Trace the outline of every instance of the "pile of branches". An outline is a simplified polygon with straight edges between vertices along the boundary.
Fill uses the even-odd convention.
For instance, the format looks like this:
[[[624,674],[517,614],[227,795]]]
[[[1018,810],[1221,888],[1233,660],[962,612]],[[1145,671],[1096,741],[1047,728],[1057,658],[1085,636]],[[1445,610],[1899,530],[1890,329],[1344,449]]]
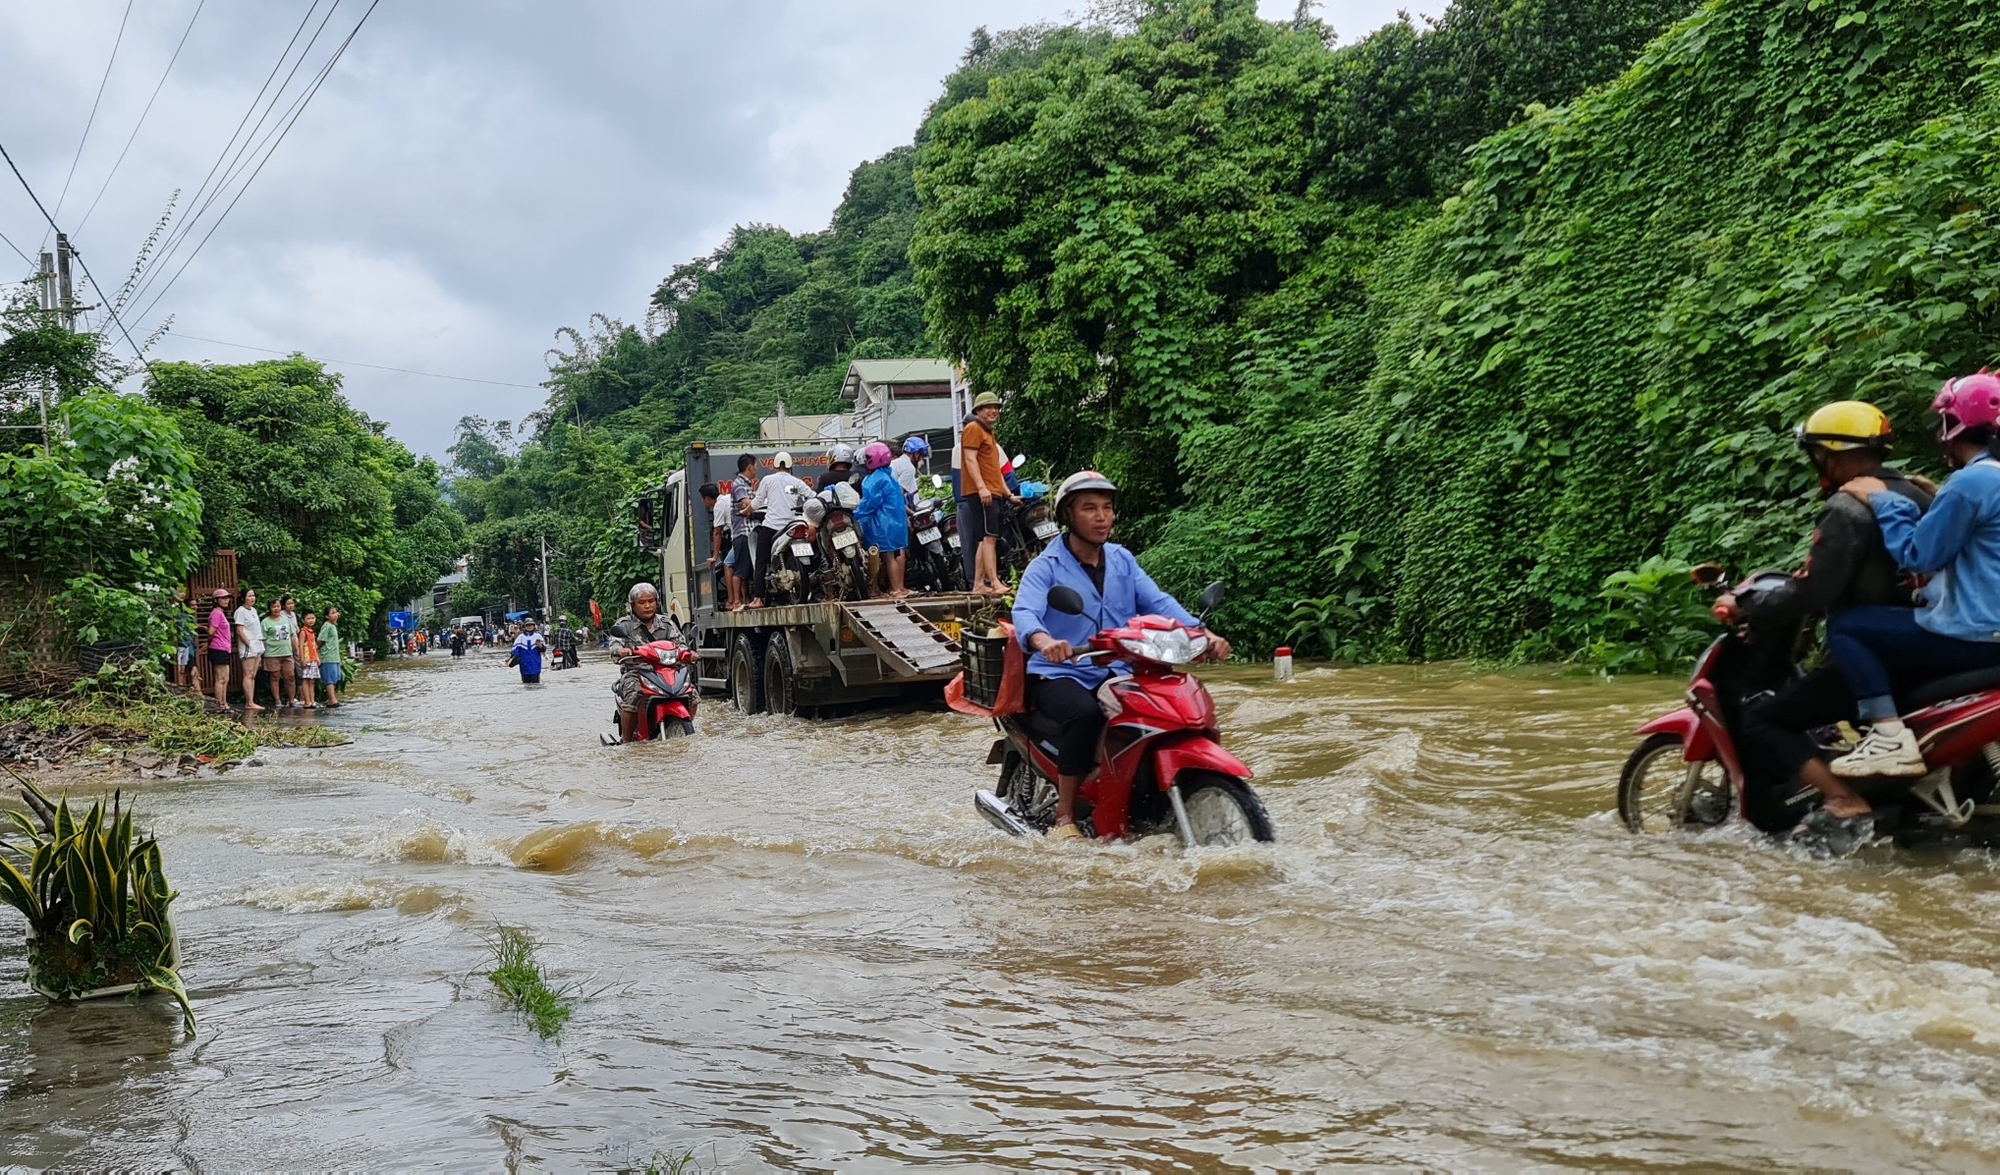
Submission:
[[[69,726],[43,730],[24,719],[0,724],[0,763],[60,763],[77,753],[85,750],[111,733],[107,728],[95,726]]]
[[[29,699],[53,699],[69,695],[76,684],[84,675],[80,667],[74,664],[32,665],[26,668],[0,671],[0,698]]]

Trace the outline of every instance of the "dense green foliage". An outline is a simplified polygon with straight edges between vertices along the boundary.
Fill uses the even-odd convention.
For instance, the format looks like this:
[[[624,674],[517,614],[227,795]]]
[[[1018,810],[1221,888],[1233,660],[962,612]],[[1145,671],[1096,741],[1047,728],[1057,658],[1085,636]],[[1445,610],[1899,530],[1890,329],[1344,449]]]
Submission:
[[[0,558],[35,568],[50,588],[66,633],[79,643],[111,641],[169,647],[168,594],[198,559],[201,500],[196,491],[192,458],[174,421],[146,401],[100,389],[73,393],[56,404],[53,447],[45,455],[38,439],[0,457]]]
[[[1168,4],[1107,52],[1075,54],[989,82],[988,94],[932,121],[918,165],[924,217],[912,250],[935,330],[985,384],[1014,388],[1033,408],[1029,448],[1122,477],[1149,565],[1177,590],[1226,570],[1237,592],[1222,621],[1257,637],[1306,636],[1353,656],[1558,655],[1627,636],[1633,611],[1606,576],[1652,557],[1725,556],[1740,564],[1785,558],[1805,535],[1812,479],[1786,448],[1789,428],[1819,400],[1856,395],[1881,401],[1908,433],[1939,378],[1990,358],[1997,281],[1992,279],[1993,91],[1981,64],[2000,44],[1992,0],[1942,7],[1906,0],[1714,0],[1636,53],[1679,4],[1462,3],[1428,33],[1392,29],[1344,50],[1254,19],[1248,4]],[[1609,84],[1500,129],[1510,111],[1609,78]],[[1449,83],[1467,53],[1492,63],[1469,98]]]
[[[474,417],[462,421],[452,452],[451,496],[472,524],[472,597],[538,602],[537,538],[545,533],[559,553],[550,565],[565,586],[563,607],[580,615],[593,595],[615,614],[631,582],[656,577],[658,567],[635,545],[628,502],[676,468],[690,439],[752,436],[780,402],[792,413],[832,412],[850,360],[927,352],[921,307],[906,257],[917,214],[909,148],[857,167],[829,230],[797,236],[771,226],[740,226],[717,252],[680,265],[660,284],[641,328],[598,315],[586,332],[566,328],[558,334],[566,349],[550,351],[549,403],[515,430]],[[515,431],[529,434],[517,447]]]
[[[419,459],[348,404],[339,391],[339,378],[312,361],[298,357],[237,366],[165,363],[152,366],[148,395],[175,419],[195,455],[194,478],[202,496],[201,537],[205,549],[236,549],[240,576],[267,597],[279,591],[299,596],[305,610],[335,605],[379,634],[389,610],[424,595],[464,550],[465,524],[441,495],[439,467],[428,458]]]
[[[1990,361],[2000,305],[2000,142],[2000,0],[1464,0],[1422,26],[1405,21],[1339,47],[1315,21],[1261,22],[1251,0],[1143,0],[1131,24],[980,33],[907,148],[859,169],[830,230],[802,237],[754,226],[668,277],[642,330],[602,318],[553,356],[552,396],[517,452],[505,436],[466,445],[453,488],[495,559],[488,590],[521,576],[501,558],[528,532],[564,525],[564,556],[602,598],[645,569],[617,515],[633,487],[658,479],[689,434],[745,434],[780,397],[795,412],[827,408],[847,358],[913,350],[963,357],[973,382],[1017,397],[1002,437],[1062,469],[1094,464],[1126,486],[1124,532],[1167,586],[1183,593],[1220,574],[1233,589],[1219,620],[1253,647],[1285,638],[1340,657],[1587,656],[1611,668],[1665,667],[1705,630],[1670,569],[1716,556],[1739,568],[1795,558],[1814,506],[1811,477],[1788,445],[1789,428],[1818,402],[1855,395],[1884,404],[1904,436],[1925,432],[1922,408],[1940,378]]]

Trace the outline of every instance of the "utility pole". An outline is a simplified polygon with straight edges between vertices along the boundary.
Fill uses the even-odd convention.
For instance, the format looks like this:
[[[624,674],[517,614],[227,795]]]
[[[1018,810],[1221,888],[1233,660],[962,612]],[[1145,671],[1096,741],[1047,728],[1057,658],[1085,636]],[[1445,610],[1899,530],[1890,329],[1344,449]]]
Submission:
[[[75,333],[77,312],[72,281],[71,261],[74,254],[67,235],[59,232],[57,236],[56,261],[59,303],[66,330]]]
[[[41,253],[40,308],[44,311],[53,311],[58,307],[57,294],[56,257],[50,253]],[[52,454],[48,408],[48,404],[54,389],[54,372],[46,372],[39,395],[40,423],[46,458]]]
[[[549,550],[545,535],[539,536],[541,555],[540,560],[543,612],[543,619],[545,624],[552,615],[549,588],[549,576],[548,572]]]

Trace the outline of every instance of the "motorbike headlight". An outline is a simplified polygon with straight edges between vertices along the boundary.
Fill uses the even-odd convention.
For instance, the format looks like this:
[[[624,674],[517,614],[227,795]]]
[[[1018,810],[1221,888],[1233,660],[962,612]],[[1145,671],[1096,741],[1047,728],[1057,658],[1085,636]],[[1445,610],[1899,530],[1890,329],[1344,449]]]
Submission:
[[[1175,628],[1148,632],[1138,639],[1122,639],[1119,644],[1133,655],[1167,665],[1182,665],[1194,662],[1207,648],[1208,640],[1206,636],[1193,636],[1184,629]]]

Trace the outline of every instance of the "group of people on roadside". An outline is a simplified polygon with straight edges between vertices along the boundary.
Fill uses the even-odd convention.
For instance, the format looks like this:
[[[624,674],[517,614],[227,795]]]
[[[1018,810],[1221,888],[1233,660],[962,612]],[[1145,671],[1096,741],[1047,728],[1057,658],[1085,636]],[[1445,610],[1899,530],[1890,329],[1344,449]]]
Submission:
[[[242,696],[244,713],[257,713],[273,708],[311,710],[321,706],[317,691],[325,689],[324,708],[339,708],[338,689],[343,679],[344,647],[339,627],[340,609],[330,605],[323,621],[312,610],[300,615],[294,596],[278,596],[260,613],[255,590],[245,587],[240,596],[226,588],[214,589],[206,619],[192,633],[205,653],[213,678],[211,689],[215,705],[227,712],[234,712],[228,701],[233,683]],[[259,704],[257,687],[261,681],[271,706]]]
[[[709,510],[713,533],[711,564],[720,570],[726,606],[730,611],[765,607],[772,545],[805,513],[807,499],[848,490],[852,499],[846,502],[867,546],[878,554],[882,590],[894,600],[909,596],[905,581],[911,521],[931,452],[928,440],[918,433],[904,438],[899,454],[882,440],[866,444],[859,455],[863,469],[855,471],[856,451],[843,442],[830,449],[827,469],[813,485],[794,474],[791,453],[776,453],[771,472],[759,478],[755,455],[739,455],[736,475],[728,484],[704,483],[696,491]],[[1001,501],[1021,502],[1009,461],[996,436],[1003,400],[991,392],[978,394],[960,432],[951,462],[967,579],[974,594],[1004,596],[1011,590],[999,576],[997,546],[1002,527]]]
[[[1838,821],[1866,817],[1872,808],[1849,781],[1874,777],[1918,777],[1928,772],[1918,740],[1900,718],[1897,697],[1944,676],[2000,666],[2000,377],[1985,371],[1946,382],[1934,400],[1940,448],[1952,474],[1941,488],[1885,465],[1892,430],[1885,414],[1866,402],[1844,401],[1819,408],[1798,431],[1797,442],[1812,461],[1828,500],[1816,526],[1806,563],[1790,580],[1769,588],[1725,594],[1715,607],[1729,623],[1798,622],[1825,615],[1827,665],[1746,706],[1742,723],[1746,754],[1764,783],[1747,797],[1750,818],[1772,832],[1789,819],[1785,794],[1800,784],[1819,794],[1824,815]],[[1844,721],[1859,721],[1867,731],[1851,752],[1825,762],[1810,731]]]

